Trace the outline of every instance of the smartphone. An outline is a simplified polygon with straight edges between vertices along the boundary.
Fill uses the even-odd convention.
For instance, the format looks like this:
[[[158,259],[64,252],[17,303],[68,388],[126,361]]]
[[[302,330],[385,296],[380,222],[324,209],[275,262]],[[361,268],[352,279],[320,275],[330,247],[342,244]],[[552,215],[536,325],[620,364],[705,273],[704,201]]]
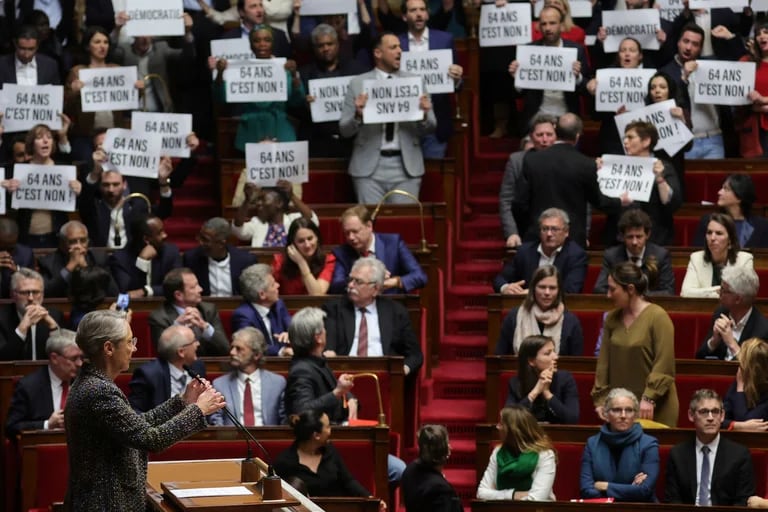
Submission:
[[[129,307],[130,302],[130,298],[128,294],[118,294],[117,303],[117,311],[127,311]]]

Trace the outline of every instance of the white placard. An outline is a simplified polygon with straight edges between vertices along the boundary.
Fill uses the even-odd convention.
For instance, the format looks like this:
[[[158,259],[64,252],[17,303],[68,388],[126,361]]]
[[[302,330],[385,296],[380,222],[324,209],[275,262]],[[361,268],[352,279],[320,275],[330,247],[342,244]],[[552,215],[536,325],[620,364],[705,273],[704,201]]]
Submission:
[[[300,16],[306,16],[325,15],[342,14],[357,11],[357,2],[354,0],[302,0],[300,10]]]
[[[763,12],[768,11],[768,0],[751,0],[750,5],[753,11],[758,12]]]
[[[285,180],[294,183],[305,183],[309,181],[308,148],[308,141],[299,141],[297,142],[271,143],[247,143],[245,147],[247,176],[247,181],[263,186],[275,186],[279,180]]]
[[[595,93],[595,111],[616,112],[623,106],[629,111],[645,106],[645,98],[647,94],[648,83],[657,70],[646,68],[606,68],[598,69],[596,75],[597,87]]]
[[[689,5],[689,9],[701,9],[724,8],[729,8],[735,10],[736,12],[740,12],[749,5],[749,0],[690,0]]]
[[[243,37],[239,38],[212,40],[210,43],[211,55],[217,59],[223,59],[235,61],[255,59],[255,55],[252,53],[248,39]]]
[[[735,105],[751,105],[752,101],[747,97],[755,87],[756,62],[744,62],[705,60],[698,60],[696,70],[692,73],[690,80],[694,88],[692,99],[696,104]]]
[[[12,209],[38,209],[71,212],[75,211],[77,195],[70,188],[69,182],[76,179],[76,166],[19,164],[14,164],[13,178],[19,181],[19,188],[12,195]]]
[[[170,491],[177,497],[181,499],[185,498],[202,497],[235,496],[239,496],[252,495],[253,493],[244,486],[230,486],[226,487],[195,488],[189,489],[174,489]]]
[[[363,120],[364,124],[410,121],[417,121],[423,119],[425,113],[419,108],[420,98],[423,94],[421,77],[405,77],[379,80],[363,80],[363,90],[368,96],[363,112]]]
[[[285,58],[275,58],[271,59],[265,59],[241,61],[230,61],[224,71],[223,79],[226,87],[225,94],[227,103],[238,103],[286,101],[288,96],[287,89],[288,85],[286,72],[284,68],[286,60]]]
[[[671,22],[675,20],[680,13],[684,10],[683,0],[656,0],[655,5],[660,9],[660,18]]]
[[[621,197],[626,191],[630,199],[634,201],[648,202],[654,185],[655,177],[653,171],[654,157],[641,157],[617,155],[602,155],[602,167],[598,168],[597,177],[600,189],[603,194],[610,197]]]
[[[576,48],[564,48],[535,45],[524,45],[517,48],[517,54],[518,68],[515,74],[515,88],[525,89],[575,91],[575,77],[573,73],[573,63],[577,61],[578,56]]]
[[[604,52],[613,53],[618,51],[621,41],[628,37],[636,39],[644,50],[658,50],[660,46],[656,34],[660,27],[660,14],[658,9],[631,9],[633,10],[607,11],[602,12],[603,22],[607,35],[603,43]]]
[[[676,106],[675,100],[667,100],[659,103],[652,104],[634,111],[618,114],[614,118],[620,139],[623,139],[626,125],[635,120],[642,120],[650,122],[656,127],[659,136],[659,140],[653,150],[664,150],[671,156],[677,153],[693,139],[693,135],[683,120],[673,117],[669,111]]]
[[[449,76],[448,71],[449,67],[453,64],[453,52],[449,49],[443,49],[441,50],[433,50],[421,52],[403,52],[401,58],[401,69],[407,72],[420,75],[424,78],[427,92],[431,94],[448,93],[454,92],[455,88],[454,80]]]
[[[107,155],[108,160],[103,167],[108,170],[117,170],[124,176],[132,176],[157,179],[161,151],[162,139],[156,135],[143,132],[137,132],[125,129],[114,128],[107,130],[103,148]]]
[[[60,114],[63,110],[63,86],[53,85],[38,85],[32,86],[12,84],[4,84],[0,94],[0,104],[2,115],[2,125],[6,133],[25,132],[38,124],[45,124],[53,131],[59,130],[62,126]]]
[[[186,142],[187,136],[192,133],[192,114],[152,113],[134,111],[132,115],[131,130],[135,132],[160,135],[161,139],[161,156],[189,158],[190,150]]]
[[[511,46],[532,42],[532,30],[531,9],[529,3],[508,3],[502,7],[487,4],[482,5],[479,26],[479,46],[484,47]]]
[[[2,188],[0,188],[0,215],[4,215],[7,213],[6,200],[6,190]]]
[[[573,0],[569,5],[572,18],[592,18],[592,2],[587,0]],[[534,17],[538,18],[544,6],[544,0],[537,0],[534,4]]]
[[[126,12],[128,16],[128,20],[125,25],[126,35],[134,37],[141,36],[182,36],[185,32],[183,16],[184,12],[183,5],[183,0],[163,0],[159,2],[155,0],[126,0]]]
[[[128,66],[127,67],[85,68],[79,70],[79,80],[85,83],[80,93],[83,112],[134,110],[139,108],[139,92],[135,86],[137,79],[137,66]]]
[[[344,102],[344,98],[350,82],[353,77],[350,76],[308,80],[309,95],[313,96],[314,100],[310,105],[311,116],[313,122],[321,122],[336,121],[340,120]]]
[[[360,27],[359,18],[358,14],[357,7],[355,7],[355,11],[347,13],[347,33],[351,35],[358,34],[360,33]]]

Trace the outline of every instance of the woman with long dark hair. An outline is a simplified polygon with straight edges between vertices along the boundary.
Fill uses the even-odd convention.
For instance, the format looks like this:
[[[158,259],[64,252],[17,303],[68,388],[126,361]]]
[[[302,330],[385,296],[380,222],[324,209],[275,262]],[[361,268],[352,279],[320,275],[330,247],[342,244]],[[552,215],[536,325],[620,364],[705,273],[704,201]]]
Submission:
[[[272,265],[274,277],[280,285],[281,292],[286,295],[326,295],[332,278],[336,260],[335,256],[332,252],[323,250],[320,230],[314,222],[305,218],[299,218],[292,222],[288,231],[287,240],[284,252],[275,254]]]

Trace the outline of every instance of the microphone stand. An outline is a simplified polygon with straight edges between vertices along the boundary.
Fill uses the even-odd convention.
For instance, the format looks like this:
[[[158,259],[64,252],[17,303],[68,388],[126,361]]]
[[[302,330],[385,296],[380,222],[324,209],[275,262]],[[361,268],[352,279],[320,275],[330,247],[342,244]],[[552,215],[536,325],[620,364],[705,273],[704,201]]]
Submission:
[[[350,378],[354,380],[358,378],[365,377],[371,378],[374,380],[378,399],[379,410],[378,419],[378,426],[383,427],[387,427],[386,420],[386,415],[384,412],[382,397],[381,393],[380,384],[378,377],[375,373],[367,372],[363,373],[350,374]]]
[[[226,406],[222,410],[232,423],[242,432],[246,434],[247,457],[241,462],[241,482],[257,482],[261,484],[262,490],[262,495],[264,500],[278,500],[282,498],[282,491],[279,477],[275,473],[274,468],[271,464],[267,464],[267,471],[263,478],[260,479],[261,473],[260,465],[254,460],[253,455],[252,447],[249,440],[256,444],[268,460],[272,460],[267,450],[235,416]],[[206,384],[199,375],[187,365],[183,365],[184,370],[194,379],[204,385]]]

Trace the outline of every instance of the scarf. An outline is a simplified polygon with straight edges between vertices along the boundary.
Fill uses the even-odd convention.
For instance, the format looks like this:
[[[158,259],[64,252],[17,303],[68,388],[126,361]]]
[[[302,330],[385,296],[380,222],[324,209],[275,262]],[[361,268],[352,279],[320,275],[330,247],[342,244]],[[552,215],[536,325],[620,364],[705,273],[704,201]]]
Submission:
[[[607,424],[603,425],[597,437],[597,442],[594,447],[593,460],[594,481],[607,481],[627,484],[632,482],[635,476],[640,470],[641,463],[639,441],[643,434],[641,424],[635,423],[630,429],[624,432],[614,432],[610,430]],[[613,456],[618,453],[618,460]]]
[[[529,491],[532,484],[532,474],[538,464],[539,456],[538,452],[525,452],[515,456],[505,445],[502,445],[496,454],[497,468],[496,486],[498,490],[513,489],[517,491]]]
[[[556,307],[543,312],[535,302],[529,311],[522,305],[518,310],[516,320],[516,327],[513,340],[513,350],[516,355],[522,342],[527,336],[534,335],[542,335],[551,337],[553,339],[556,353],[559,353],[562,330],[563,319],[565,307],[562,303]],[[539,323],[543,323],[544,327],[543,333],[539,328]]]

